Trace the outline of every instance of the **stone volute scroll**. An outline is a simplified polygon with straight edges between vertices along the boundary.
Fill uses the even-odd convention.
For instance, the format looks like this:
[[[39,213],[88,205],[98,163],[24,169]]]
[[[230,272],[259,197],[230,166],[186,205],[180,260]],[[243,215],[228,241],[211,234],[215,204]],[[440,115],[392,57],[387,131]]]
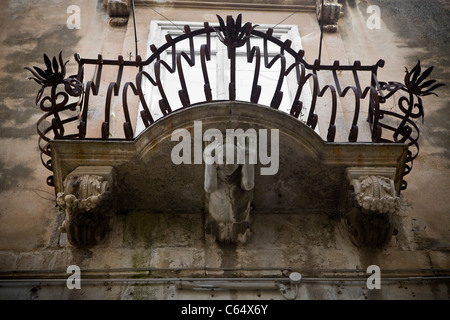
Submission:
[[[383,247],[389,242],[395,230],[392,217],[400,210],[400,199],[397,195],[394,183],[396,168],[347,168],[347,177],[353,190],[351,192],[351,200],[352,204],[346,215],[346,223],[349,230],[351,239],[357,246],[364,247]]]
[[[94,245],[100,242],[106,235],[110,228],[110,221],[115,209],[113,194],[112,193],[114,180],[113,171],[113,167],[107,166],[83,166],[77,168],[66,176],[64,183],[64,191],[57,194],[57,203],[61,209],[65,211],[65,219],[60,229],[61,232],[66,233],[69,243],[78,247],[86,247]]]
[[[251,203],[253,198],[254,178],[254,165],[249,163],[248,151],[240,145],[228,144],[212,143],[205,148],[205,179],[204,186],[207,196],[207,210],[206,233],[211,235],[212,239],[222,243],[245,243],[250,235],[250,219]],[[245,159],[244,163],[239,164],[239,161],[230,161],[226,154],[233,154],[233,159]],[[208,161],[207,155],[211,157]]]

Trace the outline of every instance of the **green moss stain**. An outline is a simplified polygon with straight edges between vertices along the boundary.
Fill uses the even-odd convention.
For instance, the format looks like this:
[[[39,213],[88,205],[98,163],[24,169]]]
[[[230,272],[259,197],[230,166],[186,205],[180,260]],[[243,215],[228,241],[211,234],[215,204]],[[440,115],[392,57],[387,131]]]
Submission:
[[[133,214],[128,216],[125,220],[124,227],[124,244],[134,246],[138,243],[146,244],[150,245],[152,242],[152,237],[151,237],[155,223],[152,220],[150,216],[140,215],[135,215]]]
[[[124,225],[123,241],[126,246],[139,247],[147,248],[153,246],[184,246],[192,244],[195,241],[201,239],[203,227],[201,215],[173,214],[157,214],[135,213],[126,217]]]
[[[303,245],[304,242],[327,247],[335,241],[335,234],[336,222],[324,216],[310,216],[306,217],[294,216],[289,216],[281,220],[273,221],[271,227],[274,233],[273,238],[276,243],[284,243],[294,245]]]
[[[150,266],[151,254],[146,250],[140,249],[138,249],[134,251],[134,255],[132,257],[132,266],[135,268],[143,268],[148,267]]]

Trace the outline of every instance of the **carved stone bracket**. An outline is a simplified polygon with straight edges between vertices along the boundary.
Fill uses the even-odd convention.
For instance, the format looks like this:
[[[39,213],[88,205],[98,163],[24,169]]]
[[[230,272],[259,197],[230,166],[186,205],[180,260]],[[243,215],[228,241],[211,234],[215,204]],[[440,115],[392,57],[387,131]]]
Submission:
[[[320,23],[323,17],[323,27],[325,32],[337,32],[338,28],[338,21],[341,16],[342,12],[342,5],[335,0],[325,0],[322,9],[322,0],[316,0],[316,15]],[[323,15],[321,14],[323,10]]]
[[[107,11],[110,18],[109,25],[116,26],[123,26],[128,23],[128,19],[131,9],[131,0],[103,0],[103,4]]]
[[[394,225],[392,221],[392,217],[400,208],[400,199],[397,195],[394,183],[396,168],[356,168],[347,168],[347,178],[353,188],[353,192],[350,192],[352,204],[346,214],[346,224],[349,230],[353,242],[357,245],[363,247],[382,247],[390,241],[394,231]]]
[[[208,214],[206,224],[206,233],[211,235],[212,239],[222,243],[245,243],[250,234],[250,220],[251,202],[253,198],[252,190],[254,186],[254,165],[247,162],[248,158],[244,164],[232,163],[234,164],[226,163],[225,156],[226,150],[236,154],[241,152],[245,153],[244,149],[240,145],[236,146],[232,144],[217,144],[212,143],[205,149],[205,153],[215,153],[214,159],[214,163],[205,165],[205,182],[204,187],[207,194],[207,206]],[[219,163],[218,159],[223,159],[223,163]]]
[[[68,241],[73,245],[79,247],[93,246],[103,239],[108,232],[110,227],[110,220],[115,211],[114,199],[112,191],[114,183],[113,167],[107,166],[83,166],[77,168],[68,175],[64,182],[64,191],[57,194],[57,203],[61,209],[65,210],[65,220],[60,228],[61,232],[67,233]]]

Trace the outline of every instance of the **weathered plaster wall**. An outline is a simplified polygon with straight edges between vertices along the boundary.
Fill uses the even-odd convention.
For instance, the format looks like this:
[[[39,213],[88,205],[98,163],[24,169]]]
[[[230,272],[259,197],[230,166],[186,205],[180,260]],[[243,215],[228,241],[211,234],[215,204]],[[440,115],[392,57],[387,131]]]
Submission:
[[[449,269],[450,219],[447,191],[450,186],[448,153],[449,139],[447,106],[450,93],[448,85],[439,91],[439,97],[426,97],[425,123],[422,127],[421,152],[408,179],[408,189],[402,193],[407,204],[397,218],[398,232],[386,249],[378,250],[357,249],[349,240],[339,219],[325,215],[285,215],[282,219],[271,213],[254,217],[252,238],[245,245],[223,246],[210,242],[203,232],[204,212],[165,215],[138,212],[114,217],[111,233],[102,244],[86,250],[71,247],[57,229],[63,217],[55,206],[53,189],[44,184],[48,173],[39,162],[35,124],[41,113],[34,101],[37,88],[35,83],[26,79],[29,75],[22,67],[42,64],[42,53],[57,55],[61,49],[66,59],[71,59],[70,68],[76,67],[70,54],[78,51],[82,57],[96,57],[99,52],[112,59],[134,50],[132,27],[115,29],[109,25],[106,11],[94,1],[48,1],[46,6],[36,2],[22,1],[0,2],[1,49],[0,56],[0,145],[2,149],[0,156],[0,272],[4,275],[17,270],[34,271],[28,277],[49,275],[44,270],[58,270],[63,279],[68,265],[76,264],[83,270],[102,269],[101,273],[117,268],[163,268],[150,274],[155,277],[203,276],[206,268],[218,268],[206,271],[208,276],[266,276],[287,277],[280,269],[289,268],[302,272],[305,277],[323,269],[365,270],[370,264],[378,264],[382,270],[402,269],[411,270],[436,268]],[[418,57],[426,65],[436,65],[435,76],[442,82],[448,82],[448,26],[449,7],[444,1],[430,1],[426,11],[422,1],[397,1],[395,5],[373,0],[382,10],[381,30],[369,31],[363,26],[366,18],[364,2],[355,7],[355,1],[348,1],[338,33],[324,35],[323,61],[360,59],[363,63],[373,64],[381,57],[387,61],[380,74],[382,80],[403,80],[403,66],[413,67]],[[48,286],[42,283],[26,283],[20,287],[2,284],[0,297],[14,299],[135,299],[144,298],[164,299],[283,298],[278,291],[222,292],[196,292],[178,289],[173,285],[140,285],[105,282],[84,285],[82,290],[67,290],[64,280],[60,284]],[[381,290],[367,290],[364,276],[362,282],[303,283],[297,298],[327,299],[448,299],[448,282],[398,281],[383,285]],[[190,21],[216,21],[215,14],[236,16],[239,11],[161,8],[142,6],[137,9],[137,20],[140,52],[146,52],[146,36],[151,19],[164,19]],[[314,13],[296,13],[283,23],[298,24],[308,62],[317,58],[319,31]],[[277,12],[243,12],[245,20],[275,24],[288,16]],[[67,6],[80,5],[82,16],[80,31],[66,28]],[[164,269],[198,267],[197,271]],[[234,273],[222,268],[239,268]],[[248,270],[244,268],[262,268],[267,270]],[[405,14],[409,19],[398,19]]]
[[[448,190],[450,186],[450,162],[449,158],[450,136],[448,125],[450,117],[448,105],[450,100],[449,73],[450,67],[447,53],[450,48],[447,40],[450,29],[447,21],[450,14],[448,3],[444,1],[429,1],[426,6],[420,1],[384,1],[376,0],[368,2],[348,1],[345,17],[341,22],[341,33],[347,54],[351,60],[359,57],[363,63],[371,61],[373,56],[385,56],[386,66],[381,69],[379,79],[401,79],[406,66],[410,71],[419,59],[424,67],[434,66],[432,78],[447,84],[437,92],[438,96],[433,95],[424,97],[425,119],[420,125],[420,153],[414,164],[413,172],[407,177],[408,187],[403,193],[404,198],[409,200],[411,206],[407,212],[411,223],[414,236],[410,239],[412,248],[437,250],[442,253],[448,252],[450,235],[450,207],[448,203]],[[378,5],[381,9],[381,29],[370,30],[364,27],[365,20],[360,17],[369,17],[365,13],[369,4]]]

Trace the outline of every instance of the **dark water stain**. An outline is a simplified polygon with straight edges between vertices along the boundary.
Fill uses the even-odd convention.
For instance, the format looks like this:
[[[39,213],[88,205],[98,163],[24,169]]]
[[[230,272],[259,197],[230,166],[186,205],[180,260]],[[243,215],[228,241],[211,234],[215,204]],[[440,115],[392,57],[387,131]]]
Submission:
[[[367,5],[377,5],[380,9],[380,17],[384,24],[383,26],[396,35],[398,39],[397,47],[410,49],[410,54],[405,57],[405,65],[410,71],[420,59],[423,71],[430,66],[434,66],[433,72],[427,80],[436,79],[438,83],[443,83],[447,85],[439,88],[435,92],[440,96],[432,102],[429,96],[422,98],[425,116],[423,125],[419,119],[417,123],[420,128],[420,136],[419,145],[425,138],[432,146],[442,149],[436,154],[450,160],[450,104],[447,99],[450,95],[450,40],[450,6],[443,1],[435,0],[424,1],[420,0],[399,0],[395,1],[387,0],[352,1],[346,0],[349,7],[359,6],[359,10],[364,17],[369,18],[370,14],[366,14]],[[349,17],[344,16],[342,24],[342,35],[345,41],[351,42],[352,29],[344,20]],[[382,39],[385,30],[381,29],[376,36]],[[389,79],[403,82],[403,75],[398,79]],[[384,59],[388,60],[390,55],[384,55]],[[346,11],[350,9],[344,7]],[[359,31],[364,34],[364,30]]]
[[[24,127],[6,127],[0,126],[0,137],[7,138],[26,138],[31,136],[35,134],[37,135],[36,125],[33,125],[35,124]]]
[[[45,53],[51,58],[58,55],[60,51],[63,51],[63,57],[64,61],[70,60],[71,64],[75,64],[74,60],[72,55],[77,44],[81,38],[77,31],[68,29],[65,25],[55,25],[38,37],[30,33],[15,33],[11,32],[4,40],[1,45],[10,48],[17,48],[4,56],[5,65],[2,70],[0,78],[0,95],[2,99],[0,103],[0,137],[26,137],[36,133],[36,128],[35,124],[24,125],[32,117],[43,112],[35,102],[36,95],[40,87],[35,81],[27,79],[33,75],[23,67],[30,67],[37,66],[45,70],[43,55]],[[7,107],[4,99],[10,100]]]
[[[5,74],[0,77],[0,94],[3,99],[16,99],[30,98],[31,105],[35,105],[35,101],[34,99],[40,87],[36,82],[28,80],[29,75],[24,72],[23,75],[23,79],[18,79],[12,78],[13,74]]]
[[[446,159],[450,159],[450,101],[447,101],[444,107],[436,111],[427,113],[426,106],[425,107],[425,116],[424,125],[421,126],[421,136],[425,137],[431,144],[438,147],[442,151],[436,152],[436,155],[440,155],[446,158]],[[450,86],[450,82],[448,85]]]
[[[391,32],[394,32],[410,49],[421,48],[418,55],[415,50],[411,50],[411,54],[407,59],[411,68],[414,66],[418,59],[424,60],[435,65],[434,76],[438,76],[444,81],[449,80],[450,74],[450,57],[448,53],[450,49],[450,11],[441,0],[429,0],[425,2],[421,0],[399,0],[395,1],[379,0],[371,0],[370,4],[379,6],[381,18]]]
[[[6,168],[5,163],[0,161],[0,191],[4,190],[8,190],[17,186],[20,180],[22,180],[31,176],[34,170],[27,166],[22,164],[18,164],[11,168]]]
[[[419,59],[431,65],[435,65],[434,76],[442,81],[449,82],[450,76],[450,57],[448,53],[450,50],[450,25],[448,22],[450,19],[450,6],[445,4],[443,0],[430,0],[426,1],[418,0],[371,0],[367,1],[363,0],[348,0],[342,1],[344,5],[344,16],[339,22],[341,33],[344,38],[349,38],[345,41],[353,41],[351,37],[379,37],[382,41],[386,27],[397,36],[399,40],[396,44],[398,48],[411,48],[411,54],[406,57],[407,67],[410,69],[416,64]],[[361,14],[363,19],[369,19],[372,13],[367,13],[367,9],[369,5],[374,5],[379,7],[380,11],[380,18],[383,23],[382,28],[376,32],[370,32],[370,30],[353,30],[351,23],[351,15],[348,10],[356,10],[351,8],[357,8]],[[389,55],[385,55],[383,58],[388,59]],[[384,49],[380,47],[380,53]]]
[[[445,249],[447,249],[450,247],[450,243],[442,239],[425,238],[421,238],[418,242],[418,249],[421,250],[438,250],[449,251]]]
[[[44,65],[43,54],[45,53],[50,57],[58,55],[60,51],[63,51],[63,56],[65,60],[70,59],[73,61],[73,57],[74,49],[81,38],[80,32],[78,31],[69,29],[63,25],[55,25],[49,30],[37,37],[27,33],[23,33],[11,34],[3,41],[2,45],[10,47],[14,47],[17,46],[18,50],[6,55],[6,60],[10,63],[3,68],[3,71],[13,73],[21,72],[25,66],[31,66],[37,63]],[[26,43],[27,46],[33,46],[33,49],[22,49]]]
[[[38,107],[34,105],[24,108],[24,106],[18,105],[11,108],[7,107],[6,103],[0,103],[0,137],[25,137],[35,133],[36,131],[36,125],[34,124],[24,126],[25,123],[28,123],[30,116],[40,111]]]
[[[450,15],[450,10],[444,5],[442,1],[436,0],[405,0],[390,1],[384,0],[370,0],[370,4],[379,6],[382,20],[388,27],[392,31],[399,34],[404,41],[411,47],[422,47],[425,43],[429,47],[436,47],[440,48],[450,46],[444,41],[449,39],[448,33],[450,29],[448,22]]]

